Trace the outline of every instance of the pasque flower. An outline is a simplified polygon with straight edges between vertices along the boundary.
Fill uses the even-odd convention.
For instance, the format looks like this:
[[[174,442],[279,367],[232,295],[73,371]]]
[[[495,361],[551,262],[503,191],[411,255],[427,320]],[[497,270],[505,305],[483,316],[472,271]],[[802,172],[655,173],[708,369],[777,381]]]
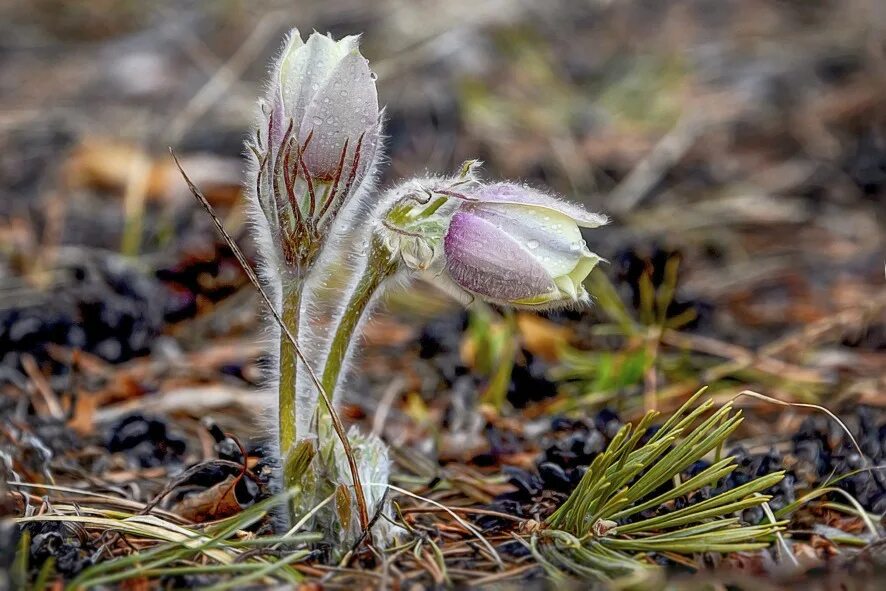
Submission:
[[[486,301],[503,304],[532,307],[548,307],[586,300],[588,295],[581,284],[601,258],[589,251],[581,235],[580,227],[593,228],[605,224],[607,217],[589,212],[578,206],[566,203],[539,191],[515,183],[497,183],[483,186],[465,196],[465,200],[454,211],[443,241],[445,274],[461,289]]]
[[[437,278],[444,285],[489,302],[528,307],[554,307],[588,299],[581,283],[600,259],[589,251],[578,228],[604,225],[606,218],[516,183],[485,184],[477,177],[478,161],[466,161],[456,176],[413,179],[382,193],[372,184],[380,153],[381,119],[374,77],[353,36],[338,40],[315,32],[305,41],[293,30],[273,66],[258,125],[247,144],[250,154],[247,184],[255,237],[264,260],[260,273],[278,322],[279,348],[269,371],[277,393],[276,420],[283,486],[292,494],[287,513],[293,523],[308,512],[326,534],[338,532],[342,549],[349,548],[371,527],[370,517],[384,501],[389,464],[386,446],[377,438],[344,433],[334,411],[335,393],[355,352],[361,329],[385,284],[405,271],[426,278]],[[317,504],[334,494],[335,508]],[[391,537],[378,531],[378,544]]]
[[[381,119],[374,75],[360,52],[356,35],[339,40],[314,32],[304,42],[297,30],[291,32],[273,65],[266,95],[261,102],[258,124],[247,143],[250,159],[246,185],[254,223],[252,227],[263,260],[259,275],[275,304],[280,327],[273,327],[280,344],[270,371],[278,395],[276,422],[284,488],[301,491],[290,500],[289,517],[294,520],[303,514],[301,502],[313,509],[315,493],[328,496],[329,488],[343,483],[329,480],[338,474],[330,470],[333,446],[349,442],[331,418],[332,412],[320,401],[320,391],[334,401],[334,384],[346,361],[347,347],[364,307],[350,311],[346,321],[340,310],[347,298],[329,303],[322,278],[332,270],[358,268],[358,261],[344,235],[356,242],[370,231],[350,232],[366,214],[363,198],[372,195],[371,188],[378,157]],[[365,498],[359,491],[359,466],[348,465],[356,497]],[[318,327],[328,328],[330,336],[344,333],[333,356],[330,342]],[[361,527],[368,525],[367,506],[360,502],[359,518]],[[317,314],[320,308],[334,311],[324,318]],[[356,271],[341,282],[359,280]],[[349,283],[342,291],[345,295],[352,289]]]
[[[315,32],[304,42],[297,30],[292,30],[274,66],[267,96],[262,105],[262,117],[253,140],[247,143],[255,159],[248,183],[270,231],[270,242],[276,247],[277,259],[299,273],[310,266],[319,251],[332,223],[349,200],[356,195],[373,175],[379,143],[381,121],[374,75],[358,47],[358,37],[352,36],[339,40]]]
[[[291,34],[281,55],[275,78],[272,143],[281,142],[291,123],[291,133],[303,150],[303,160],[311,176],[318,181],[332,181],[340,170],[340,161],[351,162],[359,145],[362,152],[357,174],[365,171],[374,153],[378,139],[379,107],[374,75],[370,70],[368,62],[359,52],[357,36],[349,36],[337,41],[328,36],[313,32],[305,43],[295,29]],[[350,145],[344,154],[346,141]]]

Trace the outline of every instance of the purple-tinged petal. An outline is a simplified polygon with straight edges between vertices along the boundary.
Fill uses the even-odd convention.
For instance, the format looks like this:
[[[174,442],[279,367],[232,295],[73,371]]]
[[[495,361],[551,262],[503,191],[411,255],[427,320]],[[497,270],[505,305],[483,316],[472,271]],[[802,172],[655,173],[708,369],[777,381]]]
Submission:
[[[284,121],[287,121],[285,114],[282,98],[279,92],[272,97],[271,113],[269,114],[268,145],[270,151],[274,154],[279,147],[285,134]]]
[[[379,109],[375,82],[366,59],[355,49],[341,60],[309,103],[299,131],[299,141],[304,142],[313,131],[313,136],[304,157],[307,168],[316,178],[329,179],[334,177],[345,139],[349,139],[349,152],[346,162],[351,160],[359,137],[365,131],[374,127],[378,119]],[[373,149],[378,136],[367,134],[363,141],[369,140]]]
[[[552,279],[545,269],[528,251],[489,221],[465,212],[456,212],[452,218],[444,242],[447,271],[454,282],[468,291],[501,302],[508,302],[541,296],[558,291]]]

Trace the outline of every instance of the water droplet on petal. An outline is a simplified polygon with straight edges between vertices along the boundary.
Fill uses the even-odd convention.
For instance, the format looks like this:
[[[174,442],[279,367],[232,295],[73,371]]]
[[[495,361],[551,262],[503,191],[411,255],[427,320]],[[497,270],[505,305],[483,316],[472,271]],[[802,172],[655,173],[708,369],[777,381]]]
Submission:
[[[527,240],[526,246],[531,250],[538,248],[540,244],[538,240],[532,239],[528,241]]]
[[[323,124],[323,120],[322,118],[318,116],[314,116],[313,119],[313,123],[318,126]]]

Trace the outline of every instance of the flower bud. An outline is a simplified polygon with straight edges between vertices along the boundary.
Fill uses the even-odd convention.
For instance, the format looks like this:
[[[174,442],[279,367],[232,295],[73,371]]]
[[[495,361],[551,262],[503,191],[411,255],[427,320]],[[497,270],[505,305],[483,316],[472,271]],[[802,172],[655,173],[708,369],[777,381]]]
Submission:
[[[339,168],[345,143],[349,146],[343,162],[357,164],[355,187],[361,180],[373,159],[379,136],[379,108],[374,74],[370,71],[368,61],[359,53],[357,36],[349,36],[337,41],[328,36],[314,32],[305,43],[295,29],[288,40],[278,63],[272,99],[274,121],[271,130],[271,144],[279,144],[291,120],[293,137],[303,146],[307,145],[303,156],[306,167],[316,181],[330,181],[342,172]],[[359,163],[355,162],[358,145],[360,150]],[[346,178],[350,171],[344,170]]]
[[[510,183],[498,183],[484,186],[469,195],[472,200],[463,202],[453,214],[444,239],[445,269],[450,279],[464,290],[489,302],[532,307],[549,307],[587,300],[587,295],[582,283],[601,258],[589,251],[578,227],[594,228],[607,223],[606,217],[585,210],[524,186]]]

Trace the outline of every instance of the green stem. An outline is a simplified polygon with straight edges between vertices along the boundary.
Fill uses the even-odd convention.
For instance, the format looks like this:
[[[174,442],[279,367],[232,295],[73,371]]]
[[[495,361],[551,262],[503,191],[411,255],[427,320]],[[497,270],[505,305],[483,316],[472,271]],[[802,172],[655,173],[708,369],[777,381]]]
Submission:
[[[297,356],[294,345],[281,330],[279,351],[278,418],[279,441],[281,457],[286,459],[292,450],[297,436],[296,409],[296,396]],[[282,320],[294,337],[298,339],[298,334],[302,281],[290,277],[291,281],[284,281],[284,289],[282,301]],[[284,482],[287,488],[297,485],[299,475],[288,473],[284,467]]]
[[[323,386],[331,400],[343,367],[349,347],[354,338],[356,330],[374,295],[385,279],[395,272],[397,265],[379,238],[373,237],[367,265],[350,298],[335,330],[321,380]],[[328,431],[328,410],[321,404],[318,409],[319,417],[318,425],[321,441],[324,431]]]

